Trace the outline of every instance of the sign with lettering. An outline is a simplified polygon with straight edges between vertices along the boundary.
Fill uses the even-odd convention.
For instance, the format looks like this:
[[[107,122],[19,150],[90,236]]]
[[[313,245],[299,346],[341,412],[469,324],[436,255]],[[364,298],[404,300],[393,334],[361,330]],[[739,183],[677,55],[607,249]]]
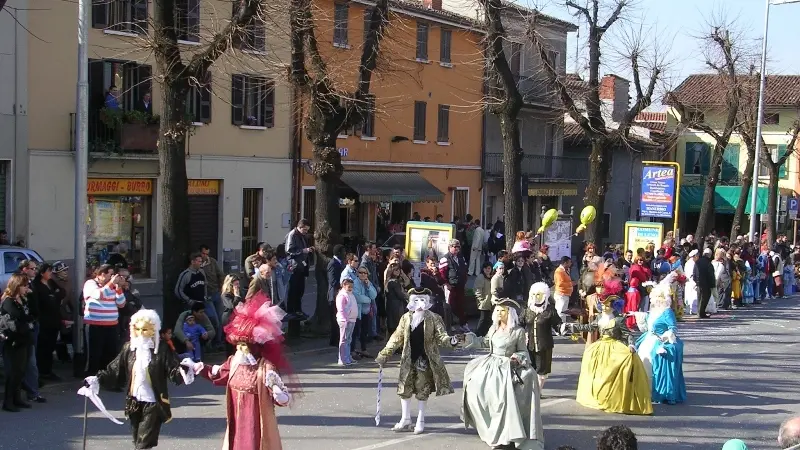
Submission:
[[[193,180],[189,179],[188,182],[188,195],[195,195],[199,196],[203,195],[214,196],[220,194],[220,180]]]
[[[673,218],[674,212],[675,191],[676,185],[675,181],[676,177],[675,167],[666,166],[643,166],[641,190],[640,210],[642,217]]]
[[[663,242],[664,230],[664,225],[659,223],[628,221],[624,227],[624,247],[626,251],[630,250],[636,254],[636,250],[640,248],[645,248],[647,244],[652,243],[658,248],[660,243]]]
[[[92,196],[105,195],[118,195],[122,196],[139,195],[152,195],[153,191],[153,181],[149,179],[111,179],[89,178],[87,186],[87,194]]]
[[[343,147],[337,149],[340,154],[341,157],[347,157],[349,152],[348,148]]]

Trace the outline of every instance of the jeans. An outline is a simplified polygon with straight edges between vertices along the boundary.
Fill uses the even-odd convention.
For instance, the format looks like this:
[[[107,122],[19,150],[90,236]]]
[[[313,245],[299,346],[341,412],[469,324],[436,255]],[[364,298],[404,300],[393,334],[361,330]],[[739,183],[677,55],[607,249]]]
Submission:
[[[356,338],[360,343],[360,348],[362,352],[366,352],[367,348],[367,342],[369,331],[369,326],[371,319],[368,315],[362,313],[362,317],[356,321],[355,326],[353,332],[353,337],[352,341],[355,342]],[[351,347],[355,347],[354,343]],[[350,349],[354,351],[354,348]]]
[[[213,326],[215,327],[216,332],[212,343],[215,345],[220,345],[223,341],[223,331],[220,319],[221,312],[224,311],[220,293],[215,293],[211,295],[211,300],[205,302],[207,311],[208,313],[209,309],[208,305],[212,304],[214,313],[214,317],[209,316]]]
[[[368,332],[369,337],[373,338],[378,335],[377,330],[378,332],[377,321],[377,314],[373,314],[369,320],[369,334]],[[372,311],[377,311],[377,307],[376,300],[372,300]]]
[[[339,330],[340,330],[338,364],[348,364],[353,362],[351,356],[351,349],[352,337],[355,325],[355,322],[348,322],[338,321]]]
[[[30,346],[29,351],[27,367],[25,373],[22,384],[23,388],[27,393],[29,399],[34,399],[39,396],[39,374],[36,357],[36,349],[40,327],[38,322],[34,323],[33,336],[33,340],[34,344]]]

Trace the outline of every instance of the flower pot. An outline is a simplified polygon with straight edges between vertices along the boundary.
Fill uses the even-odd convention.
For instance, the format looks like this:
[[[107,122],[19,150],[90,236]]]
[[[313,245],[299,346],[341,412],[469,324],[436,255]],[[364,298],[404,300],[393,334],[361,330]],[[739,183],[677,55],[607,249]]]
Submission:
[[[127,152],[156,153],[158,148],[159,128],[159,124],[126,123],[121,125],[120,134],[120,149]]]

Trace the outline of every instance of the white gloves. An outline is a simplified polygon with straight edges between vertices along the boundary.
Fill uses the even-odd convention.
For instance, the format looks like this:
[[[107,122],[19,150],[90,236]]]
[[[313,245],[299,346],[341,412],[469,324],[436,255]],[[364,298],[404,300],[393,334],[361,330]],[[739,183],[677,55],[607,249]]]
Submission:
[[[198,367],[202,370],[203,362],[195,363],[189,358],[184,358],[180,363],[180,367],[179,369],[185,385],[189,385],[193,383],[195,376],[198,371],[194,368]]]
[[[677,341],[676,333],[672,330],[668,330],[660,336],[661,340],[666,343],[667,342],[673,344]]]
[[[99,381],[97,376],[89,376],[84,379],[85,382],[88,386],[91,391],[96,395],[98,395],[100,390]]]
[[[291,398],[280,376],[274,370],[270,370],[265,373],[265,384],[272,392],[274,401],[279,405],[284,405],[288,404]]]
[[[664,347],[661,347],[655,352],[659,355],[664,355],[668,353]]]
[[[456,336],[452,336],[454,337],[451,337],[450,342],[451,346],[457,346],[459,341],[457,337]]]

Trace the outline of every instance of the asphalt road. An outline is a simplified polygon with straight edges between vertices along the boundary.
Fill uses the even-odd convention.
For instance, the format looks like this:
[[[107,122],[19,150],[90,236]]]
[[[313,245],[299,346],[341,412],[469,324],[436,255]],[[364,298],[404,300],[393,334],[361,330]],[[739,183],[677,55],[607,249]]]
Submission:
[[[689,390],[688,403],[676,406],[656,405],[654,415],[648,417],[607,414],[580,407],[574,400],[581,355],[584,345],[561,339],[557,342],[554,373],[548,382],[542,402],[547,449],[567,444],[582,450],[595,449],[596,434],[609,425],[625,423],[638,435],[641,449],[667,450],[688,449],[720,449],[725,439],[740,438],[756,449],[777,448],[775,440],[781,420],[799,411],[800,394],[797,377],[800,365],[795,355],[800,295],[791,299],[771,301],[770,305],[722,314],[704,322],[686,321],[678,332],[686,344],[684,368]],[[293,354],[291,358],[301,377],[305,393],[292,409],[280,409],[280,429],[285,450],[361,450],[410,448],[475,450],[487,448],[472,430],[464,430],[459,420],[463,368],[474,353],[459,351],[447,353],[445,359],[457,393],[429,401],[426,435],[396,434],[388,429],[398,420],[399,402],[394,392],[398,365],[390,364],[384,372],[383,422],[379,428],[374,424],[377,366],[369,361],[347,369],[335,367],[335,349],[305,349]],[[77,383],[44,388],[50,402],[18,414],[0,413],[0,449],[81,449],[84,400],[76,395]],[[171,388],[174,420],[163,428],[160,449],[219,448],[225,428],[224,391],[200,379],[192,386]],[[119,426],[101,417],[89,404],[88,449],[130,449],[128,424]],[[105,404],[121,419],[122,394],[103,393]],[[318,342],[305,345],[320,346]]]

